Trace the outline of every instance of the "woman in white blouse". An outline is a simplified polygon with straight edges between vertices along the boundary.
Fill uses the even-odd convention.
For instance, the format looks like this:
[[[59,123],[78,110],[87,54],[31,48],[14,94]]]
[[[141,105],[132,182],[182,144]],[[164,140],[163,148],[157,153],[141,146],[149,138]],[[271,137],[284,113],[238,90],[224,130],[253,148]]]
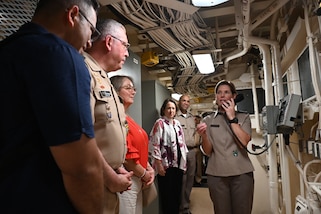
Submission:
[[[180,122],[174,118],[178,109],[176,102],[172,99],[169,98],[164,101],[160,111],[161,117],[156,121],[150,134],[150,145],[152,152],[152,159],[153,167],[157,175],[158,186],[159,192],[160,206],[163,212],[167,214],[179,214],[179,209],[181,196],[182,178],[184,171],[186,171],[186,155],[188,151],[184,139],[183,131]]]

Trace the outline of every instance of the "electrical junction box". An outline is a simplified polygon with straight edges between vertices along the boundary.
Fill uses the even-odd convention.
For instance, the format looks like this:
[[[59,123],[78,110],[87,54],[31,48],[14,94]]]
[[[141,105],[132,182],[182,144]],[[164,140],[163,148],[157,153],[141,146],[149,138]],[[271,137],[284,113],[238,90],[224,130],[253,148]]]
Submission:
[[[286,96],[280,100],[279,106],[264,106],[262,110],[262,125],[264,130],[269,134],[275,134],[279,133],[288,134],[292,133],[295,122],[301,121],[303,119],[299,120],[297,119],[302,117],[301,112],[298,116],[298,112],[300,105],[300,101],[301,97],[295,94],[291,94]]]
[[[308,140],[306,143],[306,153],[309,154],[313,154],[314,146],[314,142],[316,141],[312,140]]]
[[[296,202],[294,212],[294,214],[310,214],[306,199],[304,198],[300,195],[299,194],[296,198]]]
[[[141,58],[141,63],[144,65],[148,67],[152,67],[159,63],[159,57],[155,54],[157,53],[150,51],[146,51],[148,52],[143,52]]]
[[[298,111],[300,103],[301,96],[299,95],[293,94],[289,94],[282,99],[280,100],[279,107],[279,116],[277,124],[278,127],[281,128],[293,127],[295,123],[295,119],[297,118]]]
[[[294,212],[294,214],[320,214],[321,212],[321,207],[319,202],[317,201],[312,200],[308,201],[300,195],[299,194],[296,198],[296,202]],[[309,182],[309,186],[310,185],[312,189],[316,189],[317,190],[317,194],[320,195],[321,193],[320,187],[320,183],[317,183]]]
[[[262,109],[262,121],[263,131],[264,129],[267,133],[268,134],[276,134],[277,132],[277,122],[279,110],[279,107],[277,106],[264,106]]]
[[[309,209],[311,214],[320,214],[321,212],[321,205],[320,201],[321,197],[321,183],[319,182],[308,182],[308,184],[311,188],[317,195],[317,199],[311,200],[309,202]]]

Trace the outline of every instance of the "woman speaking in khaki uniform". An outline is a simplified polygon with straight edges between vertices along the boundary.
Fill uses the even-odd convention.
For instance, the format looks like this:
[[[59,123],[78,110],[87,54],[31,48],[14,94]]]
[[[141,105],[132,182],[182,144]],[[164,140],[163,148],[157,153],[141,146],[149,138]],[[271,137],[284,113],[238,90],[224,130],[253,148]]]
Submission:
[[[237,94],[234,84],[228,81],[223,80],[218,83],[215,88],[216,98],[216,102],[218,106],[218,110],[205,117],[202,123],[197,126],[198,133],[202,136],[202,144],[201,149],[209,158],[206,171],[211,200],[213,202],[215,214],[250,214],[252,209],[254,186],[254,182],[253,173],[254,169],[247,152],[246,147],[251,138],[251,124],[249,114],[235,111],[235,105],[234,100]]]

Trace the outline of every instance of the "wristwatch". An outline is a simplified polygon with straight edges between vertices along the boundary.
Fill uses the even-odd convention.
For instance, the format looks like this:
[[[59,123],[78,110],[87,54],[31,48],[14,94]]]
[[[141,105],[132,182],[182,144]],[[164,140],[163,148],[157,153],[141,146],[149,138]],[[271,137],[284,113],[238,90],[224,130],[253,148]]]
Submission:
[[[235,117],[231,120],[229,120],[229,123],[238,123],[238,119],[239,118]]]

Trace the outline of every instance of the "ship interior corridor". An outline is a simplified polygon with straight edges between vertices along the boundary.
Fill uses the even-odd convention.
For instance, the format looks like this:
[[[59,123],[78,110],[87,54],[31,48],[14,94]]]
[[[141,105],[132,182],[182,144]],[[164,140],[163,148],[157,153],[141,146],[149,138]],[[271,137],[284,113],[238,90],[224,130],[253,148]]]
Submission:
[[[125,27],[130,45],[129,54],[122,69],[113,73],[129,75],[133,78],[135,87],[135,101],[127,113],[149,134],[155,121],[159,116],[159,110],[163,101],[170,96],[176,99],[175,95],[189,94],[191,98],[190,111],[195,115],[203,115],[213,112],[217,107],[214,97],[214,90],[217,83],[222,80],[231,81],[236,87],[237,93],[243,95],[237,104],[237,109],[250,113],[252,138],[247,148],[254,167],[254,191],[253,214],[321,214],[321,121],[320,117],[321,101],[321,0],[227,0],[217,5],[203,6],[193,6],[194,0],[98,0],[101,5],[98,16],[112,18],[122,23]],[[0,0],[0,41],[19,29],[21,25],[30,21],[38,0]],[[204,173],[202,184],[193,186],[191,197],[191,213],[196,214],[207,214],[214,213]],[[194,59],[194,55],[203,54],[210,57],[211,71],[203,73]],[[156,199],[152,204],[144,209],[144,214],[158,214],[158,203]]]

